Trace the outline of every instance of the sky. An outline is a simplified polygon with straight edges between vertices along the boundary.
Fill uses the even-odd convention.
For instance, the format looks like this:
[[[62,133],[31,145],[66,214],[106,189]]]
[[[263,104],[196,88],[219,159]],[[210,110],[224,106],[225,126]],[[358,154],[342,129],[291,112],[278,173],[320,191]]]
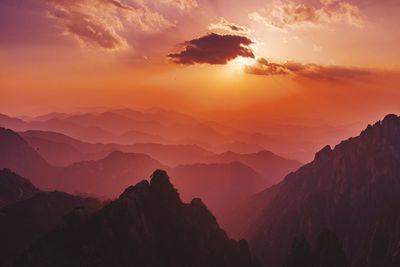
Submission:
[[[109,106],[148,107],[159,106],[217,120],[228,120],[245,118],[279,120],[291,120],[295,123],[326,123],[338,124],[376,120],[388,113],[400,113],[400,29],[399,24],[400,0],[285,0],[281,1],[175,0],[0,0],[0,112],[12,115],[31,115],[53,111],[65,111],[86,106]]]

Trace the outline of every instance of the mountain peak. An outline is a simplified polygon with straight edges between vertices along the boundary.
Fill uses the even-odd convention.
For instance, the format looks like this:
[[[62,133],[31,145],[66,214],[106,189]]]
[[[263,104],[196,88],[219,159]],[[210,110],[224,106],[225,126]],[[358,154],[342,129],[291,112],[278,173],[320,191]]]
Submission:
[[[133,186],[131,186],[125,189],[123,193],[120,195],[119,199],[128,198],[134,198],[138,196],[142,196],[148,194],[148,193],[150,189],[150,185],[148,181],[146,180],[144,180],[140,182]]]
[[[71,223],[50,233],[32,245],[25,254],[18,258],[15,266],[95,266],[100,264],[104,266],[144,266],[165,267],[188,266],[214,266],[253,267],[257,266],[248,248],[243,241],[239,242],[230,239],[218,225],[214,217],[200,199],[194,199],[190,204],[182,203],[165,170],[156,170],[152,175],[150,181],[142,181],[134,186],[128,187],[120,197],[86,219],[80,210],[73,211]]]
[[[329,155],[331,155],[333,150],[332,149],[329,145],[327,145],[315,154],[315,161],[321,161],[329,157]]]
[[[400,117],[395,114],[389,114],[385,116],[383,121],[385,122],[392,121],[396,121],[400,119]]]
[[[169,176],[168,176],[166,171],[161,169],[157,169],[156,172],[155,170],[151,176],[151,185],[163,185],[167,184],[172,186],[171,182],[170,184]]]

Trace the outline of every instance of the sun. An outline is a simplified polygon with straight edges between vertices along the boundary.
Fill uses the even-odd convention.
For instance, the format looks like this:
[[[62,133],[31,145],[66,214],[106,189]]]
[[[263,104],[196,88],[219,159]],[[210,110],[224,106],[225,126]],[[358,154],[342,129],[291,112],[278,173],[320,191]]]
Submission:
[[[228,66],[235,70],[243,70],[246,66],[254,64],[256,62],[254,58],[242,57],[240,56],[232,60],[228,63]]]

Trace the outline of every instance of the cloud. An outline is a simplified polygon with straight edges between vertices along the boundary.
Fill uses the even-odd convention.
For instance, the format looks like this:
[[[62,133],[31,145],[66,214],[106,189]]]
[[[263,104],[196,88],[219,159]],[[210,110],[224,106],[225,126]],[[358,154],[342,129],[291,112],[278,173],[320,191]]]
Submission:
[[[198,4],[196,0],[161,0],[161,3],[166,4],[168,4],[176,7],[182,10],[186,10],[196,8],[198,7]]]
[[[344,23],[357,27],[362,27],[364,23],[362,14],[358,7],[347,2],[341,2],[334,0],[321,0],[321,7],[316,7],[288,0],[276,2],[273,5],[272,10],[263,9],[257,12],[250,13],[249,17],[251,20],[260,22],[271,29],[280,30],[284,30],[296,28],[315,28],[326,27],[333,24]]]
[[[312,79],[322,79],[333,80],[340,79],[353,78],[367,75],[369,72],[368,70],[356,68],[351,68],[336,66],[326,66],[315,64],[303,64],[295,62],[287,62],[283,64],[269,62],[263,58],[259,58],[255,64],[245,66],[244,70],[246,74],[263,75],[269,76],[272,75],[292,75],[300,77],[304,77]]]
[[[160,13],[153,11],[145,5],[141,3],[129,2],[131,4],[126,4],[118,0],[46,0],[49,6],[48,15],[52,18],[64,29],[64,34],[73,37],[81,46],[88,47],[94,47],[109,50],[119,50],[129,48],[127,41],[121,34],[125,29],[127,25],[134,25],[138,30],[148,32],[157,31],[174,25],[163,17]]]
[[[216,23],[211,23],[208,28],[209,28],[210,31],[215,32],[227,33],[244,35],[248,35],[250,32],[250,31],[247,27],[238,25],[230,22],[226,20],[227,19],[221,17],[219,21]]]
[[[225,64],[231,60],[239,56],[251,58],[255,57],[252,50],[249,46],[254,42],[247,37],[243,36],[228,34],[230,35],[222,35],[214,33],[211,33],[202,37],[185,42],[180,45],[184,48],[180,52],[168,54],[168,58],[174,62],[179,64],[190,65],[198,63],[215,64]]]

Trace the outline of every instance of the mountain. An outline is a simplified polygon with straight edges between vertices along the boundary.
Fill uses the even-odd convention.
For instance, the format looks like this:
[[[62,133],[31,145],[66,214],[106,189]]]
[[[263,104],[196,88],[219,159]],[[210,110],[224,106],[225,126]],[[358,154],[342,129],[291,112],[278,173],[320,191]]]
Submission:
[[[49,131],[62,133],[67,135],[84,141],[91,142],[108,142],[116,137],[114,134],[100,127],[89,124],[78,124],[72,121],[68,120],[69,117],[65,117],[59,118],[55,117],[44,121],[42,119],[38,120],[33,119],[29,121],[25,121],[20,119],[14,118],[1,114],[0,115],[0,126],[2,127],[9,128],[15,131],[25,131],[32,130]]]
[[[7,205],[18,201],[28,199],[40,191],[31,183],[31,182],[24,178],[14,173],[8,169],[2,169],[0,172],[0,209]]]
[[[289,254],[283,267],[348,267],[346,256],[341,245],[341,244],[334,233],[327,229],[323,229],[321,233],[318,236],[313,248],[303,234],[302,235],[295,237]]]
[[[255,153],[245,154],[240,154],[230,151],[225,152],[211,157],[207,159],[207,162],[221,163],[236,162],[240,162],[250,167],[262,175],[264,179],[263,186],[266,187],[276,183],[282,180],[284,176],[291,172],[296,170],[303,165],[299,162],[295,160],[289,160],[279,156],[267,150],[263,150]]]
[[[181,164],[190,164],[203,161],[207,158],[215,154],[196,145],[169,145],[154,143],[140,143],[129,145],[95,143],[89,143],[81,141],[59,133],[48,131],[43,131],[31,130],[19,133],[31,146],[37,148],[37,152],[49,162],[55,165],[62,166],[85,160],[97,160],[103,158],[113,151],[117,150],[129,153],[141,153],[146,154],[166,165],[173,166]]]
[[[218,218],[235,207],[239,203],[258,191],[262,188],[262,178],[259,174],[249,167],[239,162],[234,162],[230,163],[201,164],[187,165],[181,165],[171,170],[171,176],[174,183],[180,189],[183,200],[188,200],[197,197],[201,197],[210,209]]]
[[[92,143],[87,143],[60,133],[48,131],[30,130],[28,131],[18,133],[30,146],[35,148],[40,155],[50,163],[57,166],[65,166],[76,162],[88,160],[97,160],[105,157],[114,150],[122,150],[124,146],[114,144]]]
[[[51,266],[140,266],[148,267],[219,266],[257,266],[248,249],[246,241],[242,240],[238,242],[231,240],[219,227],[214,217],[200,199],[194,199],[188,204],[182,203],[176,190],[170,182],[166,172],[158,170],[152,174],[151,182],[143,181],[126,189],[118,198],[83,222],[79,221],[52,232],[33,244],[29,249],[17,262],[15,266],[38,266],[42,267]]]
[[[56,142],[47,140],[39,137],[34,137],[26,136],[22,138],[28,142],[31,147],[35,148],[38,153],[49,163],[56,166],[65,166],[73,163],[77,161],[85,160],[85,155],[73,146],[66,143]]]
[[[45,187],[51,182],[48,178],[52,172],[53,168],[22,138],[18,134],[11,130],[3,128],[0,128],[0,147],[2,152],[0,155],[0,168],[8,168],[27,178],[40,188]]]
[[[94,199],[74,196],[61,192],[40,192],[31,184],[21,177],[8,171],[8,182],[17,184],[22,182],[26,188],[27,184],[30,190],[34,190],[34,194],[30,197],[27,196],[28,192],[25,194],[26,198],[22,200],[9,204],[0,210],[0,234],[1,238],[0,247],[0,266],[10,266],[11,262],[21,254],[23,250],[27,249],[32,242],[49,232],[62,225],[65,215],[76,209],[82,213],[87,213],[92,212],[100,208],[100,203]],[[5,188],[1,187],[1,191],[9,190],[9,194],[13,194],[15,188],[11,187]]]
[[[160,136],[146,133],[134,130],[130,130],[115,138],[114,142],[120,144],[124,144],[143,143],[158,143],[156,142],[163,143],[168,143],[169,141],[164,139]]]
[[[54,176],[56,180],[56,188],[71,193],[79,193],[92,194],[111,197],[115,197],[121,190],[130,185],[139,181],[145,177],[155,169],[160,168],[165,168],[166,166],[144,154],[132,153],[127,153],[116,151],[110,154],[106,157],[100,160],[92,161],[86,161],[75,163],[66,167],[60,168]]]
[[[0,167],[14,169],[44,190],[59,190],[75,194],[86,194],[112,198],[116,197],[121,190],[131,184],[138,182],[137,177],[145,177],[156,168],[171,169],[166,165],[156,159],[160,159],[170,163],[201,161],[213,154],[197,146],[148,144],[139,144],[131,146],[122,146],[125,150],[143,151],[151,154],[156,158],[140,153],[133,153],[114,151],[97,160],[108,149],[120,148],[118,145],[90,144],[79,141],[60,134],[51,132],[31,131],[20,133],[33,144],[40,145],[36,151],[16,133],[5,129],[0,132],[0,141],[2,136],[14,139],[13,142],[3,142],[9,146],[3,151],[10,151]],[[258,191],[262,186],[260,175],[249,167],[239,163],[222,163],[220,164],[204,164],[189,166],[182,166],[172,169],[173,176],[182,187],[182,194],[186,197],[203,197],[212,210],[219,216],[233,206],[237,201]],[[69,159],[75,163],[64,166],[54,166],[48,163],[40,156],[38,151],[54,162],[67,164]],[[185,181],[186,177],[192,177],[199,180],[197,189],[190,186]],[[70,147],[73,152],[77,147],[86,152],[80,151],[71,156],[71,154],[61,155],[67,151],[57,148],[64,147]],[[84,160],[76,162],[79,158],[74,157],[92,157],[96,160]],[[30,153],[17,153],[21,147]],[[209,191],[215,184],[219,185],[213,190]],[[64,162],[62,156],[66,156]],[[194,178],[188,178],[188,182]],[[40,162],[33,164],[29,162]]]
[[[255,153],[260,151],[265,150],[262,146],[255,144],[238,141],[232,141],[234,142],[227,143],[213,147],[209,148],[214,152],[219,153],[227,152],[225,151],[231,151],[240,154],[248,154]]]
[[[240,220],[243,224],[238,232],[249,239],[250,245],[254,252],[268,266],[282,266],[289,254],[295,236],[303,235],[314,247],[319,233],[326,228],[335,233],[348,259],[349,266],[359,267],[386,266],[399,266],[400,259],[398,226],[400,195],[400,118],[395,115],[388,115],[383,120],[369,126],[358,136],[342,142],[333,149],[327,146],[317,153],[314,160],[297,171],[290,174],[280,183],[257,196],[260,200],[264,199],[265,203],[259,203],[254,213],[244,205],[244,211],[238,211],[236,217],[250,215],[251,220]]]
[[[147,154],[165,164],[172,167],[182,164],[192,164],[205,161],[208,158],[214,154],[211,152],[204,149],[197,145],[167,145],[152,143],[140,143],[129,146],[129,150],[138,153],[142,153]]]

